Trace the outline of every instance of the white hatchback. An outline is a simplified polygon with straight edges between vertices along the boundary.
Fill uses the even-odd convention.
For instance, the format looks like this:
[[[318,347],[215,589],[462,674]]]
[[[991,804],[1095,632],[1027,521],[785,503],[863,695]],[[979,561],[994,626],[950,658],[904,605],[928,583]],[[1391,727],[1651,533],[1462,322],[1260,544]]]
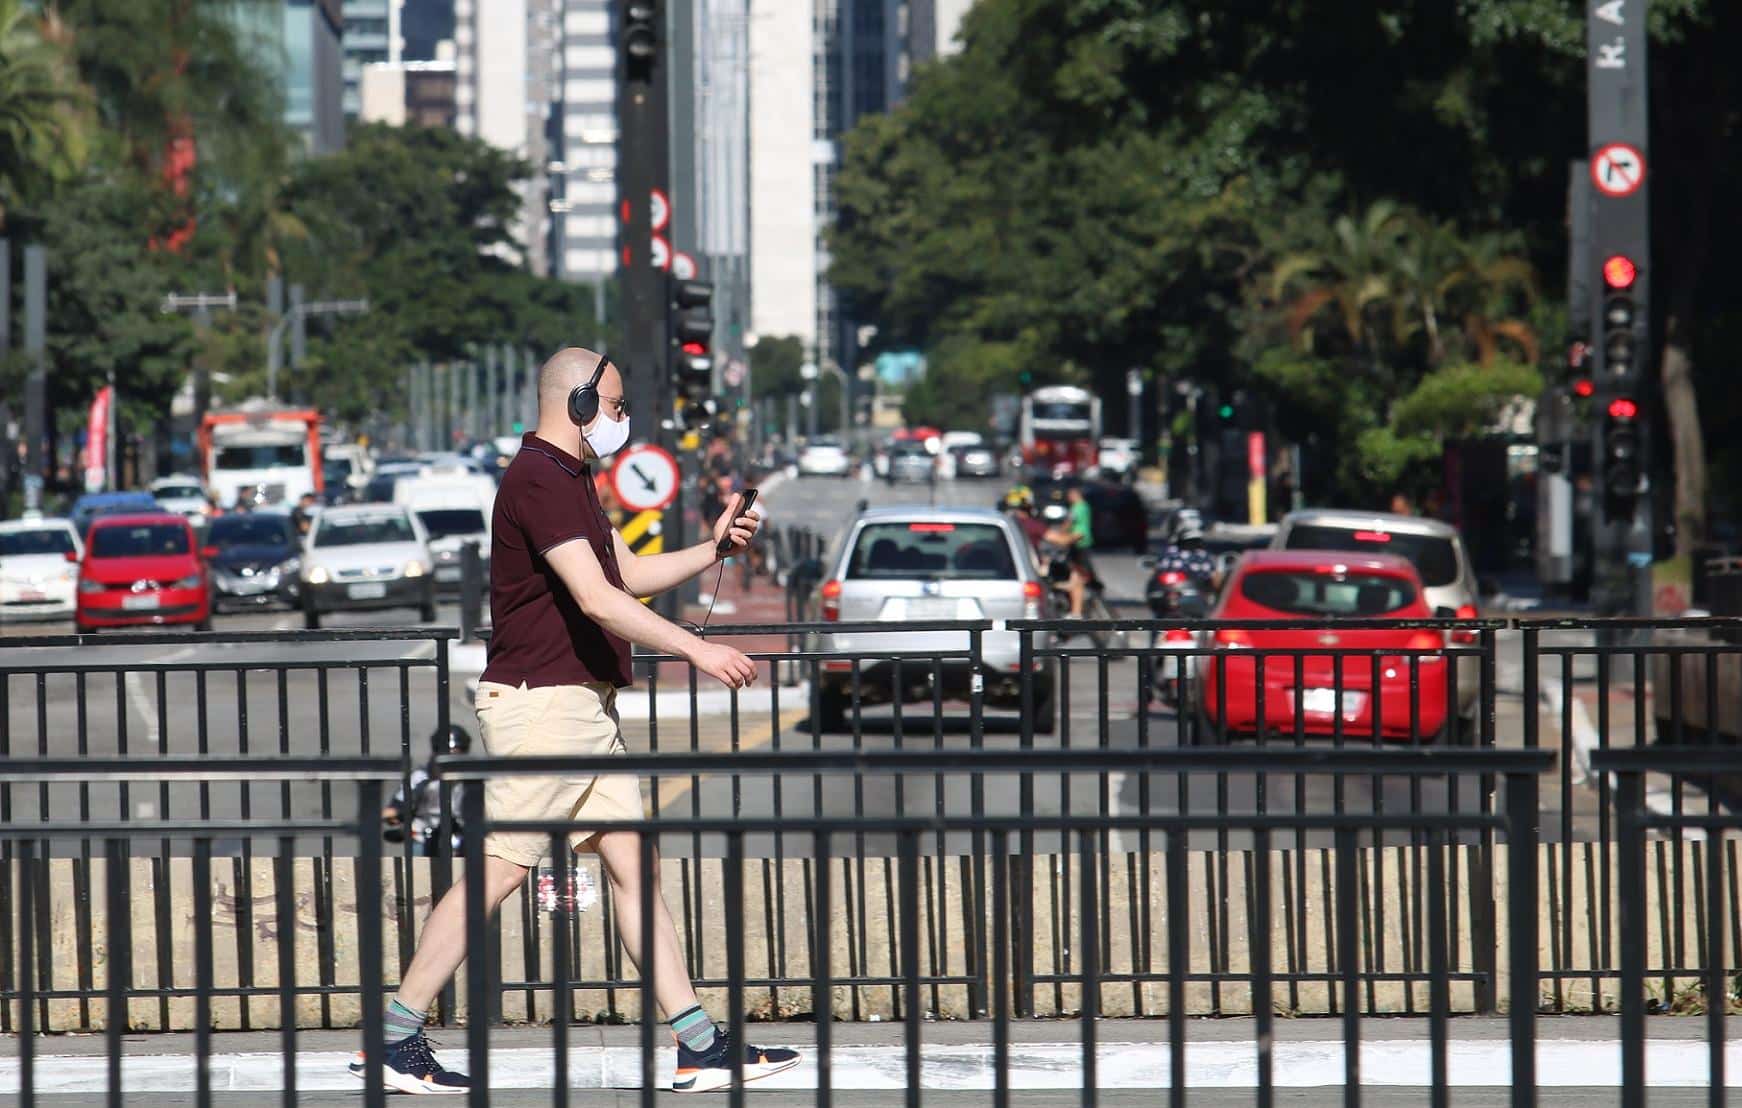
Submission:
[[[28,515],[24,518],[0,522],[0,623],[71,618],[76,606],[78,563],[84,551],[74,525],[66,519]]]

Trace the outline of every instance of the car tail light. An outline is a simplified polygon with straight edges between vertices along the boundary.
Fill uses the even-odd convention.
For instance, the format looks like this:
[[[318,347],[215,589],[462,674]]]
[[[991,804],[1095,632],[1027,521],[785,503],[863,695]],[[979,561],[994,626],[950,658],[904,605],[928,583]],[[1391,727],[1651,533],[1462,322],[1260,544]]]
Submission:
[[[1410,634],[1404,645],[1405,649],[1412,652],[1433,651],[1444,649],[1445,641],[1443,634],[1437,631],[1427,630],[1418,630]]]
[[[842,583],[838,580],[830,580],[823,585],[820,591],[822,619],[826,621],[838,621],[840,614],[840,599],[842,592]]]
[[[1160,576],[1160,580],[1163,585],[1176,585],[1184,583],[1185,579],[1185,574],[1180,571],[1171,570],[1163,572]]]
[[[1472,630],[1454,630],[1451,636],[1452,641],[1457,644],[1474,644],[1477,639],[1477,633]],[[1459,607],[1456,611],[1456,618],[1461,620],[1477,618],[1479,613],[1474,605],[1466,604]]]
[[[1169,643],[1190,643],[1194,639],[1191,632],[1182,628],[1174,628],[1166,631],[1163,637],[1163,641]]]
[[[1041,606],[1046,593],[1045,587],[1036,581],[1024,582],[1023,590],[1025,619],[1038,619],[1042,617]]]
[[[1226,629],[1217,631],[1213,639],[1217,645],[1226,648],[1249,648],[1253,645],[1250,633],[1243,630]]]

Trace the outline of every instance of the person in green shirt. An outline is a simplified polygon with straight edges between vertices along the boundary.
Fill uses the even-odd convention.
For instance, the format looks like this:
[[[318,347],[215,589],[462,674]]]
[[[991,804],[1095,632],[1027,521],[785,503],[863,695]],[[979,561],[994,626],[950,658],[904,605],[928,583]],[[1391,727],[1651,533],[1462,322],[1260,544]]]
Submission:
[[[1093,547],[1092,512],[1081,487],[1072,486],[1067,492],[1068,516],[1064,526],[1055,529],[1056,540],[1067,540],[1062,545],[1068,545],[1071,576],[1065,587],[1070,600],[1070,614],[1072,618],[1080,618],[1083,612],[1087,588],[1094,579],[1094,572],[1087,553]]]

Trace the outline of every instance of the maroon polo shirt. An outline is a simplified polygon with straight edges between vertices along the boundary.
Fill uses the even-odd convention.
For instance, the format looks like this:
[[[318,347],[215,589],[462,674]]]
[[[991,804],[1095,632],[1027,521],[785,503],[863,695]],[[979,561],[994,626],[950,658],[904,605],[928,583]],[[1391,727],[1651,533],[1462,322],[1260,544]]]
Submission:
[[[612,586],[624,587],[614,548],[613,531],[586,463],[529,432],[503,476],[494,502],[490,594],[493,626],[486,669],[480,680],[533,687],[605,682],[621,687],[631,683],[630,644],[586,616],[543,554],[575,538],[587,540]]]

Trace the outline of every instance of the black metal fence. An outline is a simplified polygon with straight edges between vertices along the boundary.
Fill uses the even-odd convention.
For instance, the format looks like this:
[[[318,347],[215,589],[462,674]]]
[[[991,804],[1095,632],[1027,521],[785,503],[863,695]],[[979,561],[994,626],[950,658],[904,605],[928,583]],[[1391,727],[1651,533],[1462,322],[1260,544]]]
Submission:
[[[744,642],[765,676],[756,689],[726,693],[668,659],[638,658],[645,698],[624,720],[632,749],[658,760],[647,793],[690,974],[703,990],[737,991],[746,1018],[816,1017],[819,972],[835,1014],[912,1019],[915,981],[934,1016],[1197,1015],[1374,1014],[1614,1009],[1632,996],[1625,959],[1636,955],[1664,1005],[1732,970],[1741,927],[1734,839],[1706,846],[1679,823],[1651,823],[1641,904],[1658,922],[1634,954],[1624,939],[1625,855],[1604,747],[1648,748],[1655,738],[1719,744],[1710,771],[1651,777],[1642,794],[1667,819],[1715,819],[1731,809],[1742,766],[1730,763],[1742,652],[1714,633],[1742,621],[1361,623],[931,622],[716,627],[708,634]],[[446,631],[125,637],[5,640],[0,655],[0,826],[0,929],[0,1030],[21,1030],[20,999],[29,992],[36,1030],[110,1029],[98,959],[103,828],[129,827],[135,926],[125,990],[135,1027],[190,1027],[189,985],[175,976],[177,926],[199,882],[176,883],[195,844],[158,826],[191,819],[229,830],[208,836],[219,975],[204,992],[223,1027],[350,1026],[371,1007],[342,935],[371,868],[335,844],[333,778],[243,774],[244,760],[388,755],[402,790],[410,786],[426,729],[445,728],[451,711]],[[479,950],[483,994],[449,991],[437,1007],[444,1022],[485,1010],[489,1023],[642,1019],[641,981],[619,951],[610,884],[592,860],[560,857],[522,892]],[[452,883],[446,834],[431,857],[397,843],[373,878],[383,887],[385,981],[409,960],[423,910]],[[1514,746],[1548,767],[1547,789],[1534,809],[1530,896],[1496,898],[1519,874],[1502,783]],[[285,949],[261,937],[287,884],[314,938],[288,1007],[258,967]],[[159,776],[30,777],[32,765],[116,755],[164,767]],[[1528,925],[1545,943],[1528,986],[1500,958]],[[65,957],[40,945],[50,902],[66,904]],[[564,891],[579,873],[595,877],[602,903],[586,912]],[[1355,637],[1376,627],[1424,634],[1411,645],[1376,645]],[[20,956],[20,904],[30,904],[36,945]],[[179,760],[233,759],[210,780]],[[1303,635],[1295,646],[1250,640],[1255,632]],[[1728,884],[1706,877],[1718,853],[1733,872]],[[42,835],[49,824],[97,833]],[[243,834],[272,820],[291,830]]]

